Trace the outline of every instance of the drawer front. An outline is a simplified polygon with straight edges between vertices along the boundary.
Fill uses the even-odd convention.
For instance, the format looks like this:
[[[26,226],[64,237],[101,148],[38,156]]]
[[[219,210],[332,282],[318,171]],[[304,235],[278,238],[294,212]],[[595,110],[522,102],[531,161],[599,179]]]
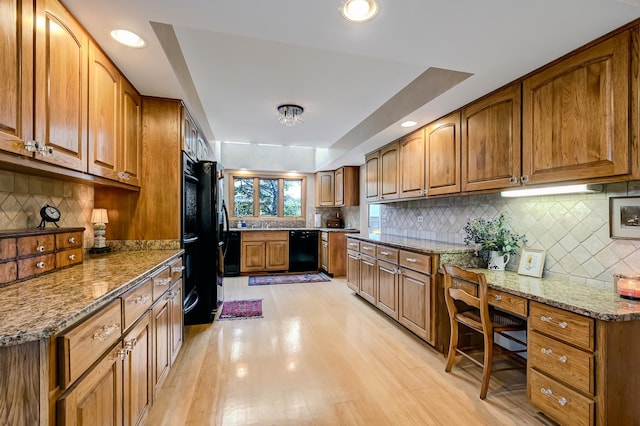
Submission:
[[[529,368],[528,374],[530,399],[533,405],[540,409],[547,415],[561,424],[576,426],[589,426],[594,424],[594,418],[595,404],[593,400],[587,398],[546,376]]]
[[[56,248],[59,250],[82,247],[83,243],[83,232],[71,232],[69,233],[63,233],[55,235],[56,243]]]
[[[159,299],[162,294],[167,291],[172,283],[172,278],[170,268],[168,265],[159,272],[152,277],[153,289],[153,298],[154,302]]]
[[[1,240],[0,241],[0,260],[12,259],[16,257],[17,250],[16,243],[16,238],[6,238]]]
[[[19,256],[25,256],[46,253],[54,251],[54,243],[55,241],[53,233],[46,235],[41,235],[24,237],[20,237],[17,239],[18,253]]]
[[[153,298],[153,283],[151,278],[149,278],[132,290],[127,293],[122,297],[122,301],[124,314],[124,328],[126,329],[134,323],[152,306]]]
[[[524,317],[528,317],[528,301],[527,299],[497,290],[493,289],[488,289],[489,304],[511,313]]]
[[[14,262],[8,262],[0,264],[0,284],[4,284],[13,281],[17,279],[17,264],[14,260]]]
[[[398,259],[399,251],[398,249],[378,245],[376,248],[376,255],[379,259],[387,261],[393,263],[398,263]]]
[[[374,244],[369,243],[365,242],[361,242],[360,245],[360,251],[364,254],[375,257],[376,255],[376,245]]]
[[[529,322],[531,329],[556,338],[590,351],[594,351],[594,329],[595,323],[593,319],[552,307],[535,302],[531,302]]]
[[[40,274],[53,270],[55,267],[55,254],[46,254],[44,255],[31,257],[26,259],[18,259],[18,278],[21,279]]]
[[[590,395],[594,395],[594,364],[595,358],[593,354],[562,343],[554,339],[533,332],[529,334],[528,353],[529,365],[537,370],[555,378],[569,385]]]
[[[83,262],[83,252],[84,252],[82,248],[77,248],[61,251],[56,253],[56,267],[60,268],[76,264]]]
[[[243,231],[241,237],[242,241],[268,241],[281,240],[288,241],[289,234],[288,231]]]
[[[357,240],[349,238],[347,238],[347,249],[355,251],[360,251],[360,242]]]
[[[170,264],[171,282],[171,283],[175,283],[176,282],[180,279],[182,278],[185,267],[183,264],[183,260],[181,256],[179,259]]]
[[[403,250],[399,250],[399,261],[400,265],[417,271],[430,274],[431,272],[431,256]]]
[[[328,232],[323,231],[323,233],[322,231],[320,237],[322,241],[328,241]]]
[[[121,308],[120,299],[116,299],[101,311],[93,315],[85,322],[58,337],[58,342],[62,352],[59,358],[65,388],[82,374],[111,346],[120,338],[122,329],[121,320]]]

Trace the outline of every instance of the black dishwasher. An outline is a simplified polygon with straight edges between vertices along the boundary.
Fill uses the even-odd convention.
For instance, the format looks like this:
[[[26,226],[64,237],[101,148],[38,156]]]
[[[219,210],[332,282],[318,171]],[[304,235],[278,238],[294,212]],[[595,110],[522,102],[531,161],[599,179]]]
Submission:
[[[227,246],[224,259],[224,276],[240,276],[240,265],[241,243],[241,236],[240,231],[229,231],[228,245]]]
[[[289,272],[295,272],[318,271],[318,231],[298,230],[291,230],[289,234]]]

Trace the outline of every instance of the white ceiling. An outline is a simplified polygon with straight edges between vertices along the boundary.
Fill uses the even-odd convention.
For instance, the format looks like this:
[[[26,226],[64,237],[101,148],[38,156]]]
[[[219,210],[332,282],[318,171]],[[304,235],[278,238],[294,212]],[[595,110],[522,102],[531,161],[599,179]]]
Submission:
[[[380,11],[376,19],[364,24],[347,23],[338,12],[339,0],[228,0],[62,0],[143,95],[184,99],[210,140],[311,146],[329,149],[322,168],[362,164],[366,153],[410,131],[398,125],[407,118],[425,124],[640,16],[637,0],[410,0],[379,0]],[[305,108],[303,125],[287,128],[277,122],[276,105],[293,102]],[[138,32],[149,43],[142,50],[122,47],[110,39],[109,32],[116,27]],[[443,69],[462,73],[442,73]]]

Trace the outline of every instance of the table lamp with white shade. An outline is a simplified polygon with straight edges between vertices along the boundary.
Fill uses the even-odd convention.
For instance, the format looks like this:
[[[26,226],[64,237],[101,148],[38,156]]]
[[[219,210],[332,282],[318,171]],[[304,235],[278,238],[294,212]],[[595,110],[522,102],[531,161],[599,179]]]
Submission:
[[[107,209],[101,208],[95,208],[92,210],[91,221],[94,225],[94,246],[88,251],[91,253],[105,253],[111,251],[111,248],[106,246],[106,240],[105,236],[106,232],[106,223],[108,223],[108,218]]]

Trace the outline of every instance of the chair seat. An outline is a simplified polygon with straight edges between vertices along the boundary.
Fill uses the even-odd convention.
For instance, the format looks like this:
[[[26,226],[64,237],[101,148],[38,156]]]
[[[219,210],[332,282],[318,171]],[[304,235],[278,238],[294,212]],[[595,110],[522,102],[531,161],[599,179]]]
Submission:
[[[526,321],[519,318],[497,310],[490,310],[490,319],[493,325],[494,332],[515,331],[526,329]],[[456,320],[482,333],[482,326],[480,314],[478,310],[474,309],[457,313],[455,316]]]

